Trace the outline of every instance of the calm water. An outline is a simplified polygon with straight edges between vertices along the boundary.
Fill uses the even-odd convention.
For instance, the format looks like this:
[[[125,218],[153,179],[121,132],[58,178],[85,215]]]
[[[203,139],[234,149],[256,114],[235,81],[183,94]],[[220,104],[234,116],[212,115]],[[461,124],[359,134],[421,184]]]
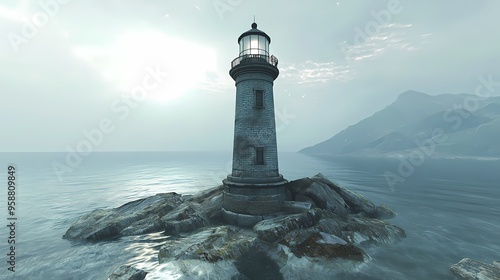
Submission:
[[[51,168],[52,160],[63,161],[65,154],[49,153],[0,153],[0,163],[3,170],[0,174],[1,186],[7,182],[6,168],[11,162],[17,166],[18,200],[16,248],[17,260],[15,273],[8,272],[6,263],[7,229],[4,225],[0,230],[1,279],[105,279],[115,267],[125,263],[150,271],[158,270],[156,254],[164,239],[160,233],[126,238],[111,242],[92,244],[72,243],[61,238],[67,229],[80,215],[101,207],[117,207],[126,202],[162,192],[192,193],[218,184],[229,171],[231,155],[227,153],[169,153],[95,153],[87,156],[74,172],[67,173],[60,182]],[[340,159],[316,158],[294,153],[280,154],[280,171],[290,180],[322,172],[330,178],[361,193],[378,204],[385,203],[394,209],[399,215],[390,222],[406,229],[407,239],[396,245],[369,248],[365,250],[374,259],[359,271],[340,275],[337,279],[455,279],[449,271],[449,266],[465,257],[491,262],[500,259],[500,161],[462,160],[428,160],[401,184],[389,188],[383,175],[386,170],[397,174],[398,160],[387,160],[362,158],[354,159]],[[4,209],[0,210],[2,223],[6,223],[6,204],[2,203]],[[6,201],[6,188],[0,196]]]

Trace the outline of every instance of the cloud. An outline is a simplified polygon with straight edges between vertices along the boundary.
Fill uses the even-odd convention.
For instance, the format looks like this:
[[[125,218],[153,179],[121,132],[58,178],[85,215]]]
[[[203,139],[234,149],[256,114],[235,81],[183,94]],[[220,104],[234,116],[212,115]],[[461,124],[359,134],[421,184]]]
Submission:
[[[355,39],[356,44],[350,45],[346,42],[340,45],[341,49],[344,54],[346,60],[350,62],[376,58],[392,51],[406,51],[408,52],[418,50],[422,45],[426,43],[426,38],[433,34],[428,33],[415,36],[412,29],[413,25],[409,24],[403,24],[391,23],[391,24],[380,26],[378,32],[372,36],[368,36],[359,30],[357,32]],[[359,42],[360,37],[363,41]]]
[[[355,74],[348,65],[341,65],[334,62],[321,62],[307,61],[303,63],[298,63],[287,65],[286,63],[285,66],[280,68],[282,78],[295,83],[302,84],[323,83],[334,80],[341,81],[346,81],[354,78]]]
[[[211,2],[202,1],[170,3],[154,0],[149,2],[124,5],[118,1],[70,1],[26,44],[21,44],[19,53],[14,53],[7,36],[11,32],[21,34],[26,19],[31,20],[35,14],[43,10],[40,4],[50,1],[19,0],[0,3],[0,32],[5,39],[0,40],[1,83],[4,89],[0,115],[12,121],[4,122],[0,127],[4,131],[11,129],[18,137],[0,141],[2,150],[59,150],[79,139],[83,128],[94,127],[97,120],[110,114],[110,102],[129,93],[145,77],[147,65],[171,74],[154,93],[163,94],[167,102],[144,102],[103,146],[102,150],[143,149],[157,144],[141,139],[140,134],[154,135],[158,139],[157,149],[189,149],[189,145],[208,149],[230,147],[231,136],[234,108],[234,82],[228,74],[229,62],[237,56],[236,37],[248,29],[254,14],[243,5],[224,14],[224,20],[220,20]],[[404,10],[385,24],[368,29],[370,36],[357,37],[357,27],[365,31],[368,23],[375,22],[371,10],[378,11],[381,4],[354,3],[341,1],[341,8],[335,6],[336,2],[323,1],[317,5],[303,4],[283,6],[284,2],[271,4],[261,1],[267,8],[257,18],[259,25],[273,37],[272,49],[280,59],[280,74],[275,91],[278,107],[285,103],[290,112],[298,116],[286,130],[289,135],[282,144],[290,149],[300,149],[305,136],[324,138],[347,125],[365,117],[393,101],[396,95],[410,88],[429,93],[466,92],[474,89],[477,75],[491,74],[499,78],[497,63],[499,39],[495,34],[496,12],[500,4],[496,2],[456,5],[452,2],[405,3]],[[319,136],[310,123],[322,123],[332,129]],[[332,104],[345,104],[336,108],[334,117],[325,120],[324,115],[331,114]],[[273,11],[285,8],[287,13],[277,14]],[[179,92],[187,92],[171,100]],[[228,130],[221,133],[215,131],[222,128]],[[286,21],[291,16],[297,20]],[[288,24],[273,24],[282,21]]]
[[[330,81],[349,81],[356,78],[360,69],[358,63],[362,61],[376,59],[395,52],[412,52],[416,51],[424,45],[433,34],[428,32],[420,35],[413,30],[411,24],[404,24],[392,23],[379,27],[377,33],[371,36],[361,33],[356,33],[355,41],[359,43],[351,45],[346,42],[339,44],[345,58],[334,61],[329,61],[323,62],[309,61],[287,65],[281,68],[282,77],[299,84],[324,83]]]

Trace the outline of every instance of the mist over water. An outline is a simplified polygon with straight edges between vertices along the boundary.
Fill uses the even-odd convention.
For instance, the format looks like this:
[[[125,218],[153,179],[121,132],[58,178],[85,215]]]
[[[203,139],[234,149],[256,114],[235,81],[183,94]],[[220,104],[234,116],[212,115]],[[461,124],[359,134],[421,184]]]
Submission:
[[[153,272],[149,276],[175,274],[167,268],[158,266],[157,251],[167,237],[159,233],[122,238],[112,241],[97,243],[80,243],[63,240],[62,235],[79,216],[97,208],[117,207],[127,202],[163,192],[190,194],[218,184],[230,170],[231,153],[164,152],[144,153],[92,153],[71,173],[65,174],[60,182],[50,166],[53,161],[64,161],[64,153],[2,153],[0,158],[5,170],[0,176],[1,182],[7,182],[6,167],[12,163],[17,166],[18,200],[17,256],[16,273],[6,274],[5,260],[0,279],[105,279],[116,267],[125,263]],[[391,188],[383,175],[386,171],[397,173],[398,159],[354,158],[317,158],[295,153],[282,153],[280,157],[280,171],[289,181],[321,172],[333,180],[363,194],[377,204],[385,203],[399,214],[389,222],[404,228],[408,236],[400,244],[364,248],[373,259],[357,272],[341,272],[338,279],[454,279],[448,267],[466,256],[489,263],[500,258],[500,208],[498,204],[500,196],[499,181],[500,160],[447,160],[429,159],[402,183]],[[3,226],[0,233],[4,237],[7,231]],[[200,277],[207,275],[200,266]],[[7,241],[2,241],[0,248],[4,249]],[[325,279],[330,279],[331,275],[325,275]]]

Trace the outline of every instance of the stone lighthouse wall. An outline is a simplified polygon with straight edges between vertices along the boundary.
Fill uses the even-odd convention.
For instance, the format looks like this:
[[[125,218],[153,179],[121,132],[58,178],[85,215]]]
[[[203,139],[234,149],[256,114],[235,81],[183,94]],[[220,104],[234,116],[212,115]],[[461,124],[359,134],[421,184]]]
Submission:
[[[245,73],[237,77],[236,82],[236,105],[234,135],[232,176],[236,177],[253,178],[258,178],[275,177],[279,176],[275,120],[273,90],[273,77],[262,73]],[[262,147],[264,151],[264,164],[260,165],[256,164],[256,147]],[[263,104],[262,108],[256,108],[256,90],[262,90],[263,94]]]

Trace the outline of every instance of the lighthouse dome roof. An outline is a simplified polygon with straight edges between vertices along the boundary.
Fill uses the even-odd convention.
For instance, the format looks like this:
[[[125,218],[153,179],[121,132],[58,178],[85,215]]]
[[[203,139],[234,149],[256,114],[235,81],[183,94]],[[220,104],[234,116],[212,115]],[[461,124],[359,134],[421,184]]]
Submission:
[[[251,26],[253,28],[249,30],[240,35],[238,39],[238,44],[239,44],[242,38],[249,35],[259,35],[264,37],[269,41],[267,42],[271,43],[271,38],[264,32],[258,29],[257,28],[257,23],[253,22]]]

